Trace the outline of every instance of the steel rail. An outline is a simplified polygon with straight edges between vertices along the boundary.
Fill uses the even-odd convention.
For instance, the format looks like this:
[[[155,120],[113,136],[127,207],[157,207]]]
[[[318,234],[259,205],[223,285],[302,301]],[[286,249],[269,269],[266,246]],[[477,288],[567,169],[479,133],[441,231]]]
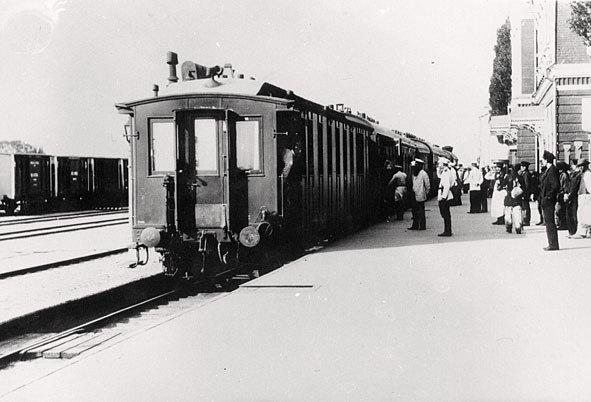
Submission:
[[[88,217],[110,215],[128,213],[128,208],[114,211],[100,211],[78,212],[67,213],[59,214],[43,215],[31,217],[27,217],[12,219],[8,219],[0,221],[0,226],[7,226],[19,224],[26,224],[50,221],[58,220],[64,220]]]
[[[103,227],[127,224],[129,222],[128,218],[119,218],[96,222],[91,222],[65,225],[54,228],[43,228],[5,233],[0,233],[0,241],[4,241],[34,237],[48,235],[71,232],[74,231],[84,230]]]
[[[55,268],[98,259],[108,256],[117,254],[121,254],[128,251],[128,248],[119,248],[117,249],[109,250],[97,253],[84,255],[67,259],[39,265],[28,267],[15,269],[15,270],[4,272],[0,272],[0,280],[22,275],[25,274],[39,272]]]
[[[87,332],[118,316],[124,315],[144,307],[147,305],[179,293],[180,289],[177,288],[135,304],[118,310],[69,329],[37,341],[30,342],[22,346],[18,346],[0,356],[0,369],[10,363],[19,360],[30,350],[35,349],[77,333]]]

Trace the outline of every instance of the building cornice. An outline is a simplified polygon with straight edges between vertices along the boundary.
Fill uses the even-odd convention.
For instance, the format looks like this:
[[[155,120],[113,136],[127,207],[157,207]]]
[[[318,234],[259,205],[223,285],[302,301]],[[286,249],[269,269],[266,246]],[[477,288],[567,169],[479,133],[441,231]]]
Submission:
[[[591,89],[591,63],[580,63],[578,64],[554,64],[548,68],[542,80],[539,84],[535,92],[532,96],[534,104],[540,104],[550,90],[554,87],[558,90],[570,90]]]

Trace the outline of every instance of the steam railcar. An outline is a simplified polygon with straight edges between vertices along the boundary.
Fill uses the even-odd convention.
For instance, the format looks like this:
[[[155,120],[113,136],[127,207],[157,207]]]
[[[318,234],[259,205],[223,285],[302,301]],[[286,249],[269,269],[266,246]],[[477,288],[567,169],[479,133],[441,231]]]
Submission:
[[[271,84],[234,75],[231,66],[207,68],[188,61],[182,64],[182,81],[176,75],[177,55],[169,52],[168,59],[170,70],[169,84],[161,89],[154,85],[154,96],[115,105],[119,112],[130,116],[131,170],[131,205],[133,246],[138,250],[154,247],[161,255],[166,274],[193,277],[221,275],[245,267],[274,261],[376,221],[380,207],[380,174],[385,158],[400,163],[409,171],[411,160],[418,156],[428,159],[431,170],[439,154],[428,143],[382,127],[364,115],[354,115],[342,107],[326,107]]]

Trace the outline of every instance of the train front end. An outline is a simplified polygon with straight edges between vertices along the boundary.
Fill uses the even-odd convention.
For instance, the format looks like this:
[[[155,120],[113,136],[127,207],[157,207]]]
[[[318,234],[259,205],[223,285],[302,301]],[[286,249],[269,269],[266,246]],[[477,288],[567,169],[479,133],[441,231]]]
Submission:
[[[134,245],[138,255],[138,265],[147,262],[141,251],[153,248],[160,254],[165,274],[172,276],[194,278],[218,276],[237,270],[239,248],[255,248],[260,241],[260,226],[255,223],[265,221],[269,212],[277,208],[277,185],[274,173],[274,155],[276,151],[274,141],[265,141],[265,129],[272,132],[275,125],[274,118],[277,108],[285,107],[287,100],[267,96],[260,96],[261,84],[253,80],[230,76],[234,71],[217,67],[209,69],[190,62],[182,63],[182,82],[176,76],[176,54],[169,53],[170,76],[168,85],[161,90],[155,85],[153,97],[115,105],[120,113],[129,115],[129,122],[126,126],[126,135],[131,146],[130,205]]]

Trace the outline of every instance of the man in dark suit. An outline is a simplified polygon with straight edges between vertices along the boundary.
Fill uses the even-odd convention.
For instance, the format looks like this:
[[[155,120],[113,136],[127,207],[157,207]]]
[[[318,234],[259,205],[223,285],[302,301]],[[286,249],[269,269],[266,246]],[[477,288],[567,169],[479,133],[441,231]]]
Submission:
[[[555,219],[555,207],[557,200],[557,196],[560,189],[559,175],[556,167],[553,163],[555,158],[553,154],[547,151],[545,151],[543,155],[544,164],[548,167],[541,180],[541,191],[540,195],[548,242],[548,246],[543,249],[547,251],[559,250],[558,235]]]
[[[521,184],[523,192],[523,203],[522,207],[524,212],[523,226],[530,226],[531,215],[530,200],[531,200],[532,184],[531,175],[528,169],[530,163],[526,161],[521,161],[520,165],[520,169],[518,175],[520,184]]]
[[[570,185],[568,193],[564,194],[564,198],[566,205],[567,224],[570,238],[576,235],[577,228],[578,192],[580,187],[581,179],[581,173],[577,159],[571,160],[570,177]]]

